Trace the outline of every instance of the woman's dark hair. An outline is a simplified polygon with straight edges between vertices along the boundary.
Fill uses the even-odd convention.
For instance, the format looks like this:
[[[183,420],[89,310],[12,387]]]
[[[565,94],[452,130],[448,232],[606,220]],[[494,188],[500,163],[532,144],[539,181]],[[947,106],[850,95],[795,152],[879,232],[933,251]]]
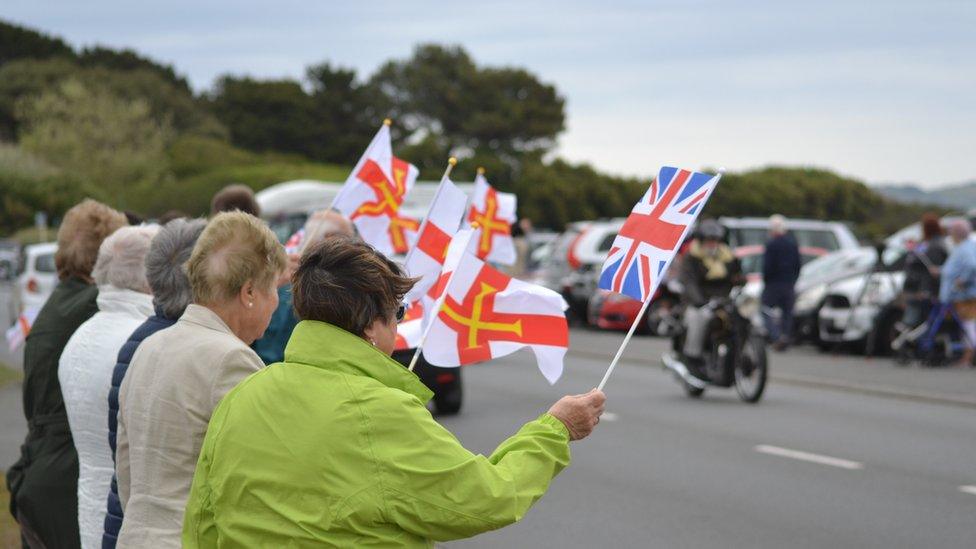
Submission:
[[[939,218],[935,213],[927,213],[922,216],[921,224],[922,228],[922,239],[923,241],[944,235]]]
[[[253,190],[248,186],[241,184],[232,184],[223,188],[214,195],[211,204],[211,216],[224,212],[241,211],[252,215],[256,217],[260,217],[260,207],[257,201]]]
[[[338,235],[329,237],[307,248],[292,279],[293,304],[297,317],[302,320],[316,320],[332,324],[358,336],[363,336],[366,329],[378,318],[392,322],[403,297],[417,280],[404,275],[399,266],[358,238]]]

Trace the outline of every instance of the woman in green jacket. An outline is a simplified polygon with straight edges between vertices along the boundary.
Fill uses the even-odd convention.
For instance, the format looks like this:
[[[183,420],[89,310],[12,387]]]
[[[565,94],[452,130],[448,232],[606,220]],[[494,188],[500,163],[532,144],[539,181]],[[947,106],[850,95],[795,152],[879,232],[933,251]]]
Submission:
[[[570,462],[569,441],[585,438],[599,421],[605,398],[601,391],[565,397],[498,447],[490,457],[472,454],[449,432],[434,421],[425,405],[432,395],[416,376],[391,359],[402,297],[414,281],[403,276],[396,265],[359,240],[335,236],[306,251],[293,279],[294,307],[300,319],[285,351],[285,361],[253,374],[225,396],[213,414],[198,463],[184,522],[184,547],[429,547],[435,541],[465,538],[516,522],[544,494],[553,478]]]

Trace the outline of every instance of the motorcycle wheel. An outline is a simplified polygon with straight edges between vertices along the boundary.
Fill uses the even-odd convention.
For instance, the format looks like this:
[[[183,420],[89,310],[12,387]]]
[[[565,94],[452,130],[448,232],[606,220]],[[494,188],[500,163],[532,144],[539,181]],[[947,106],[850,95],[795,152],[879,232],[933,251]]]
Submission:
[[[761,337],[752,335],[747,341],[745,346],[742,350],[740,358],[734,368],[734,377],[736,390],[741,400],[750,403],[757,403],[763,394],[767,379],[767,359],[765,345]]]

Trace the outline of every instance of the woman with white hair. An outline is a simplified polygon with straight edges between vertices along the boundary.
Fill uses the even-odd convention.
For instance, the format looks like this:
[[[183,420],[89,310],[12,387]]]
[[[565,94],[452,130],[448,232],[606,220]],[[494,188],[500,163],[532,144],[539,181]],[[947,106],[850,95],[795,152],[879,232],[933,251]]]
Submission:
[[[158,230],[158,226],[122,227],[102,242],[92,274],[98,289],[98,312],[78,328],[69,340],[60,358],[58,373],[71,433],[79,457],[78,502],[78,521],[82,548],[100,547],[106,497],[114,469],[106,419],[108,409],[107,399],[116,357],[130,333],[152,314],[152,299],[146,277],[145,260],[152,239]]]

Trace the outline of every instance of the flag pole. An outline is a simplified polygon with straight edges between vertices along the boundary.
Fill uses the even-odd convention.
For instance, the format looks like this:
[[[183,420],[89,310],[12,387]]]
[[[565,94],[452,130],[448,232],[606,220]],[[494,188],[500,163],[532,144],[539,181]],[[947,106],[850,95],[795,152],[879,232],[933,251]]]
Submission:
[[[419,358],[423,346],[426,340],[433,322],[429,322],[424,331],[409,365],[408,371],[413,371]],[[433,312],[434,315],[438,314],[447,294],[447,290],[454,273],[452,272],[448,279],[440,299],[436,302],[436,306]],[[453,168],[457,163],[456,157],[450,157],[448,161],[448,165],[442,177],[442,181],[448,178]]]
[[[630,340],[635,332],[638,325],[642,319],[650,303],[653,299],[653,295],[644,301],[640,310],[611,363],[597,389],[602,391],[623,353]]]

